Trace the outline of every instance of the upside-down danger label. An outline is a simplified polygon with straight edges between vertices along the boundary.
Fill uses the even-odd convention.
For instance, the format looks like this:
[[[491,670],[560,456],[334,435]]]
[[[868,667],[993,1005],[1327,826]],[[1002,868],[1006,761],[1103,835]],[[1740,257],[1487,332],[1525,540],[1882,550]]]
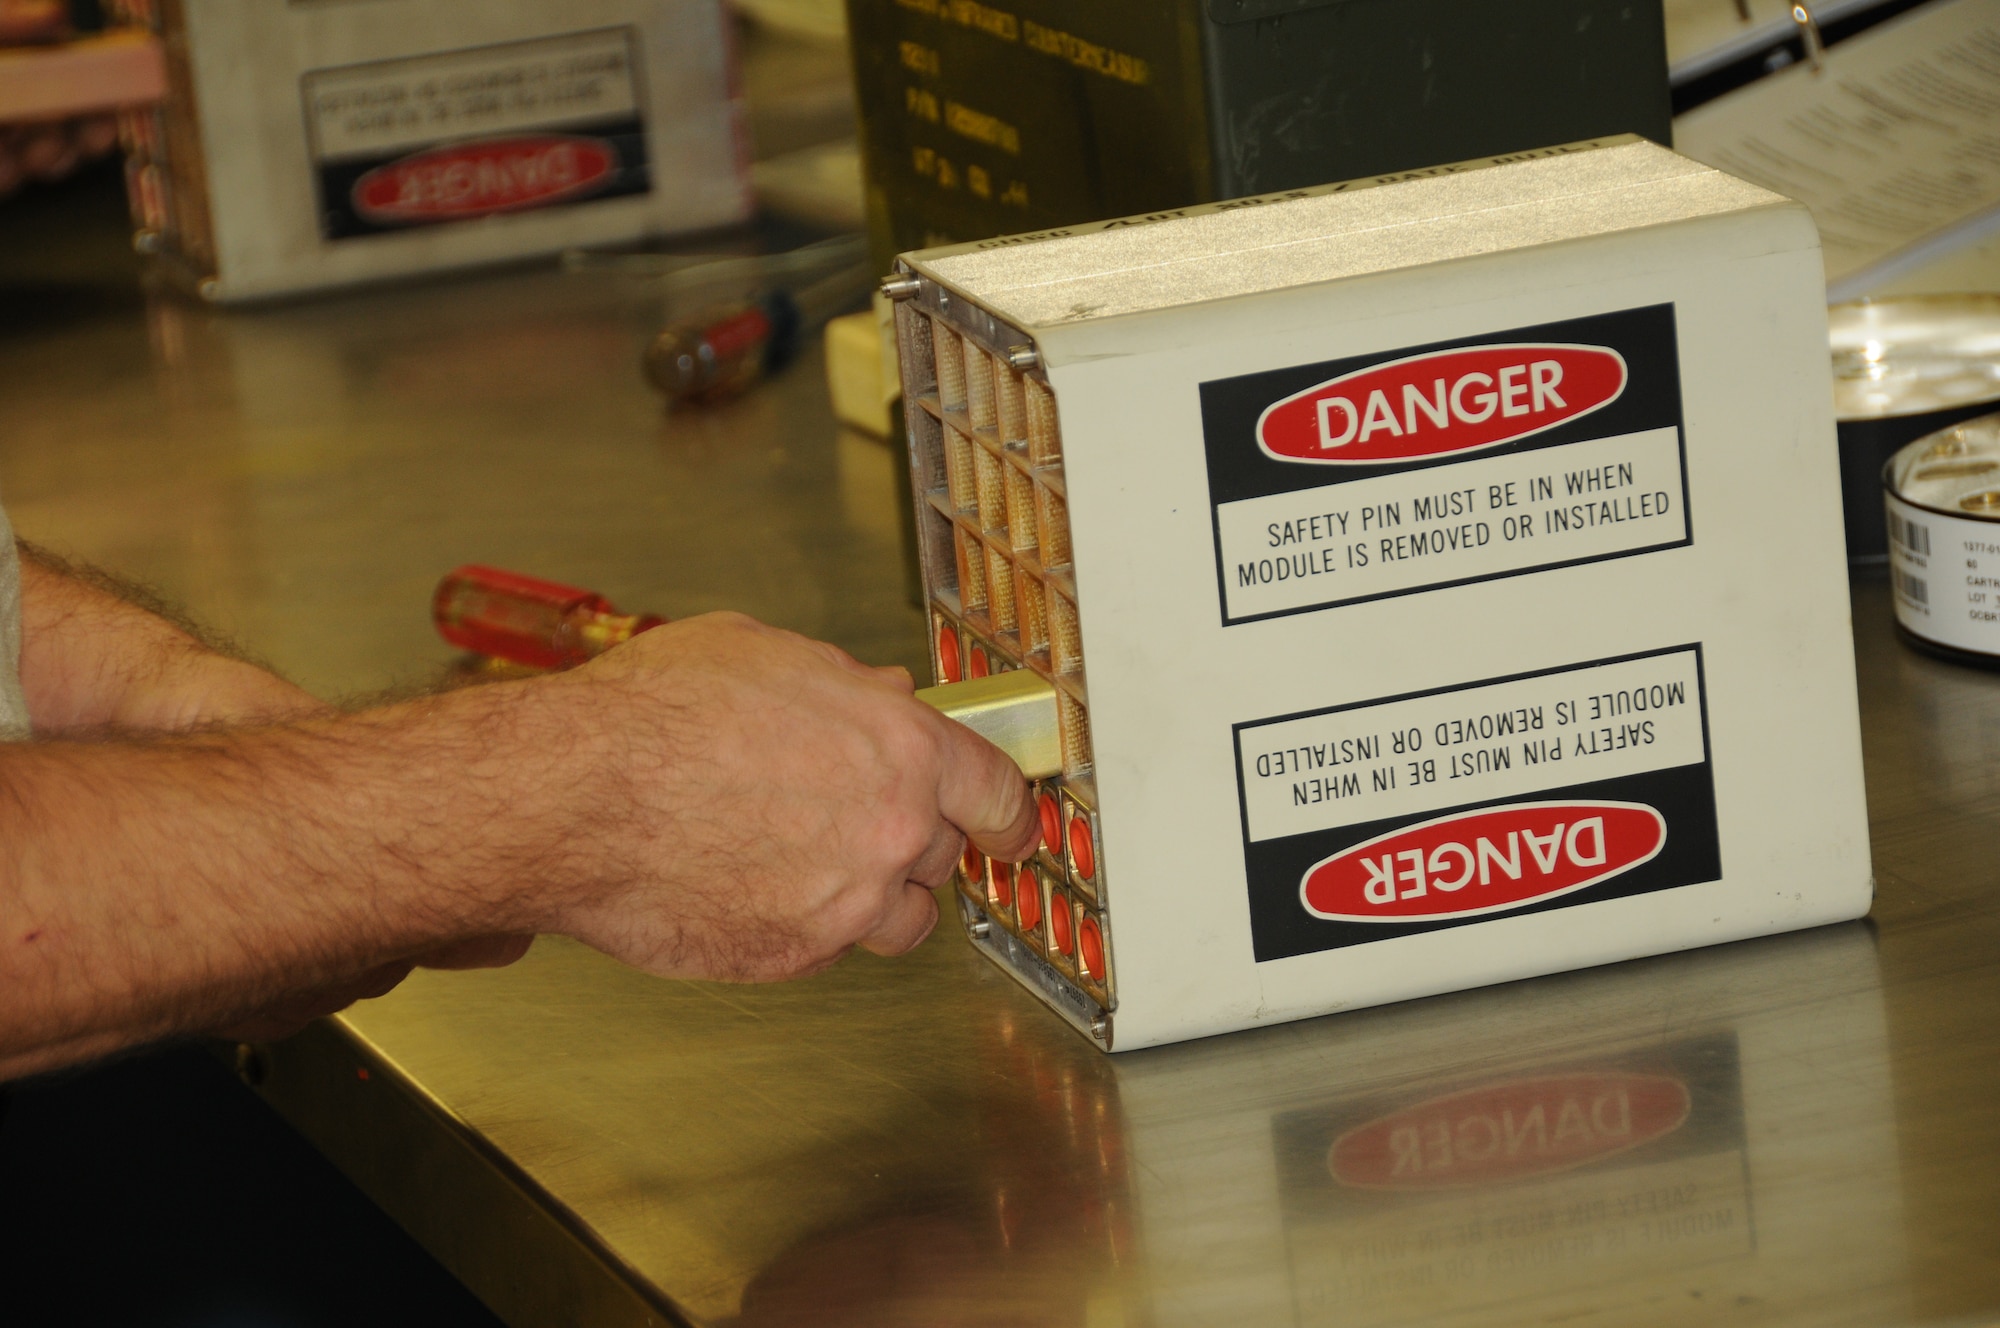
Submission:
[[[644,193],[651,189],[644,116],[642,68],[636,29],[620,27],[311,71],[301,82],[318,181],[321,233],[329,240],[421,225],[514,213],[529,209]]]
[[[1520,913],[1716,880],[1720,871],[1699,646],[1691,645],[1238,725],[1235,732],[1254,943],[1260,961]]]
[[[447,146],[414,154],[365,172],[350,189],[350,202],[361,218],[374,223],[406,223],[455,219],[546,204],[594,191],[619,167],[618,151],[606,140],[578,135],[514,135]]]
[[[1309,870],[1300,886],[1306,910],[1317,918],[1364,922],[1465,917],[1506,910],[1587,887],[1650,861],[1664,846],[1667,825],[1657,809],[1644,804],[1589,801],[1513,804],[1445,817],[1397,830],[1330,856]]]
[[[1690,535],[1673,308],[1659,305],[1202,383],[1201,397],[1223,616],[1227,624],[1682,545]]]

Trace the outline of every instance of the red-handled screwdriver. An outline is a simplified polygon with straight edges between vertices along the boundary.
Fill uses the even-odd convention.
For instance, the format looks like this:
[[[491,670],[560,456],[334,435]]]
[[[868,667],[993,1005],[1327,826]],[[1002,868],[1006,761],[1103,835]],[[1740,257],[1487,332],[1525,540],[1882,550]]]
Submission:
[[[455,646],[498,660],[537,669],[561,669],[578,665],[639,633],[667,622],[660,615],[624,615],[597,593],[482,565],[463,565],[441,580],[433,598],[433,619],[441,635]],[[1055,687],[1029,670],[1014,671],[917,691],[916,698],[977,732],[1007,753],[1030,779],[1046,778],[1063,771],[1057,697]]]
[[[465,564],[442,578],[433,597],[433,622],[446,641],[465,650],[533,668],[562,669],[581,664],[633,636],[668,621],[657,614],[623,614],[598,593],[487,566]]]
[[[798,290],[777,289],[669,326],[652,339],[641,364],[647,377],[672,404],[711,404],[738,395],[765,376],[784,367],[828,318],[854,304],[871,287],[874,268],[864,261],[839,270]]]

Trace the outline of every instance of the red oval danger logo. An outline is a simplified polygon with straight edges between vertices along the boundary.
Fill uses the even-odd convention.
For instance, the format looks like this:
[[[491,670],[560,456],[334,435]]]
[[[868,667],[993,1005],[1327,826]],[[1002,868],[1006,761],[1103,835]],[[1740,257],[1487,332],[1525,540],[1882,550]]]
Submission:
[[[1443,1096],[1364,1124],[1338,1137],[1328,1152],[1328,1167],[1335,1180],[1350,1187],[1386,1190],[1439,1190],[1496,1184],[1578,1167],[1670,1135],[1688,1119],[1691,1098],[1683,1081],[1665,1076],[1620,1072],[1585,1072],[1509,1081]]]
[[[1275,460],[1329,464],[1374,464],[1427,458],[1485,448],[1527,437],[1598,410],[1618,398],[1628,381],[1625,361],[1617,351],[1604,347],[1561,344],[1482,345],[1437,352],[1369,366],[1326,382],[1266,407],[1255,431],[1260,448]]]
[[[1346,922],[1405,922],[1458,918],[1508,910],[1583,889],[1634,868],[1658,855],[1666,840],[1666,823],[1658,810],[1642,804],[1592,801],[1523,803],[1465,813],[1408,826],[1347,849],[1312,866],[1301,881],[1302,904],[1315,917]]]
[[[350,194],[357,214],[378,224],[452,220],[543,205],[579,196],[607,182],[619,162],[614,148],[602,139],[569,135],[530,135],[489,139],[429,149],[373,169],[357,179]]]

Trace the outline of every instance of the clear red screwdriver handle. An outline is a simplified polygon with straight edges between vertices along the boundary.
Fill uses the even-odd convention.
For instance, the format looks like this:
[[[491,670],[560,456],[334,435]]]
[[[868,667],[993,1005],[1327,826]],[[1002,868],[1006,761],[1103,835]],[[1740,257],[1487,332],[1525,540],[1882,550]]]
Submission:
[[[641,632],[664,623],[667,619],[651,614],[623,614],[597,593],[483,565],[467,565],[454,569],[440,581],[433,598],[433,619],[443,639],[462,649],[533,668],[560,669],[576,666]]]

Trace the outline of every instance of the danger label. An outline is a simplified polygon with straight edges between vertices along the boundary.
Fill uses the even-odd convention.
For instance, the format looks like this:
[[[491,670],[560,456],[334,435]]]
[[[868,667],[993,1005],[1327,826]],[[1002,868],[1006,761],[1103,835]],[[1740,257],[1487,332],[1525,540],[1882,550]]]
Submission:
[[[1680,438],[1676,429],[1655,430],[1227,504],[1216,509],[1227,617],[1238,621],[1361,600],[1686,543],[1688,531]]]
[[[314,155],[321,159],[400,154],[446,141],[548,128],[576,121],[631,118],[642,114],[638,83],[637,32],[628,26],[309,71],[302,82]]]
[[[1203,411],[1223,619],[1230,624],[1685,545],[1691,538],[1672,308],[1657,306],[1202,384]]]
[[[1713,879],[1719,872],[1699,646],[1689,646],[1237,726],[1236,737],[1246,857],[1259,959],[1273,958],[1508,913]]]
[[[1645,1285],[1707,1262],[1752,1257],[1759,1248],[1746,1147],[1739,1033],[1731,1028],[1691,1037],[1635,1039],[1629,1051],[1594,1049],[1585,1059],[1522,1061],[1505,1033],[1467,1018],[1466,1043],[1490,1055],[1433,1061],[1408,1076],[1327,1075],[1331,1087],[1316,1101],[1305,1087],[1268,1125],[1290,1274],[1300,1305],[1336,1307],[1342,1323],[1410,1322],[1410,1288],[1447,1288],[1433,1303],[1488,1305],[1606,1285],[1607,1269],[1628,1285]]]
[[[550,206],[594,202],[651,191],[651,181],[637,29],[627,26],[310,71],[301,82],[318,191],[321,235],[330,240]]]
[[[1257,442],[1272,459],[1326,465],[1348,465],[1438,456],[1483,449],[1543,431],[1610,404],[1622,394],[1627,379],[1623,357],[1607,347],[1501,344],[1424,353],[1346,374],[1270,406],[1258,423]]]
[[[1405,828],[1332,855],[1308,872],[1300,887],[1307,911],[1320,918],[1373,923],[1415,919],[1463,917],[1514,909],[1525,903],[1581,889],[1649,861],[1664,845],[1666,824],[1657,810],[1641,803],[1560,802],[1507,805],[1460,814]]]

